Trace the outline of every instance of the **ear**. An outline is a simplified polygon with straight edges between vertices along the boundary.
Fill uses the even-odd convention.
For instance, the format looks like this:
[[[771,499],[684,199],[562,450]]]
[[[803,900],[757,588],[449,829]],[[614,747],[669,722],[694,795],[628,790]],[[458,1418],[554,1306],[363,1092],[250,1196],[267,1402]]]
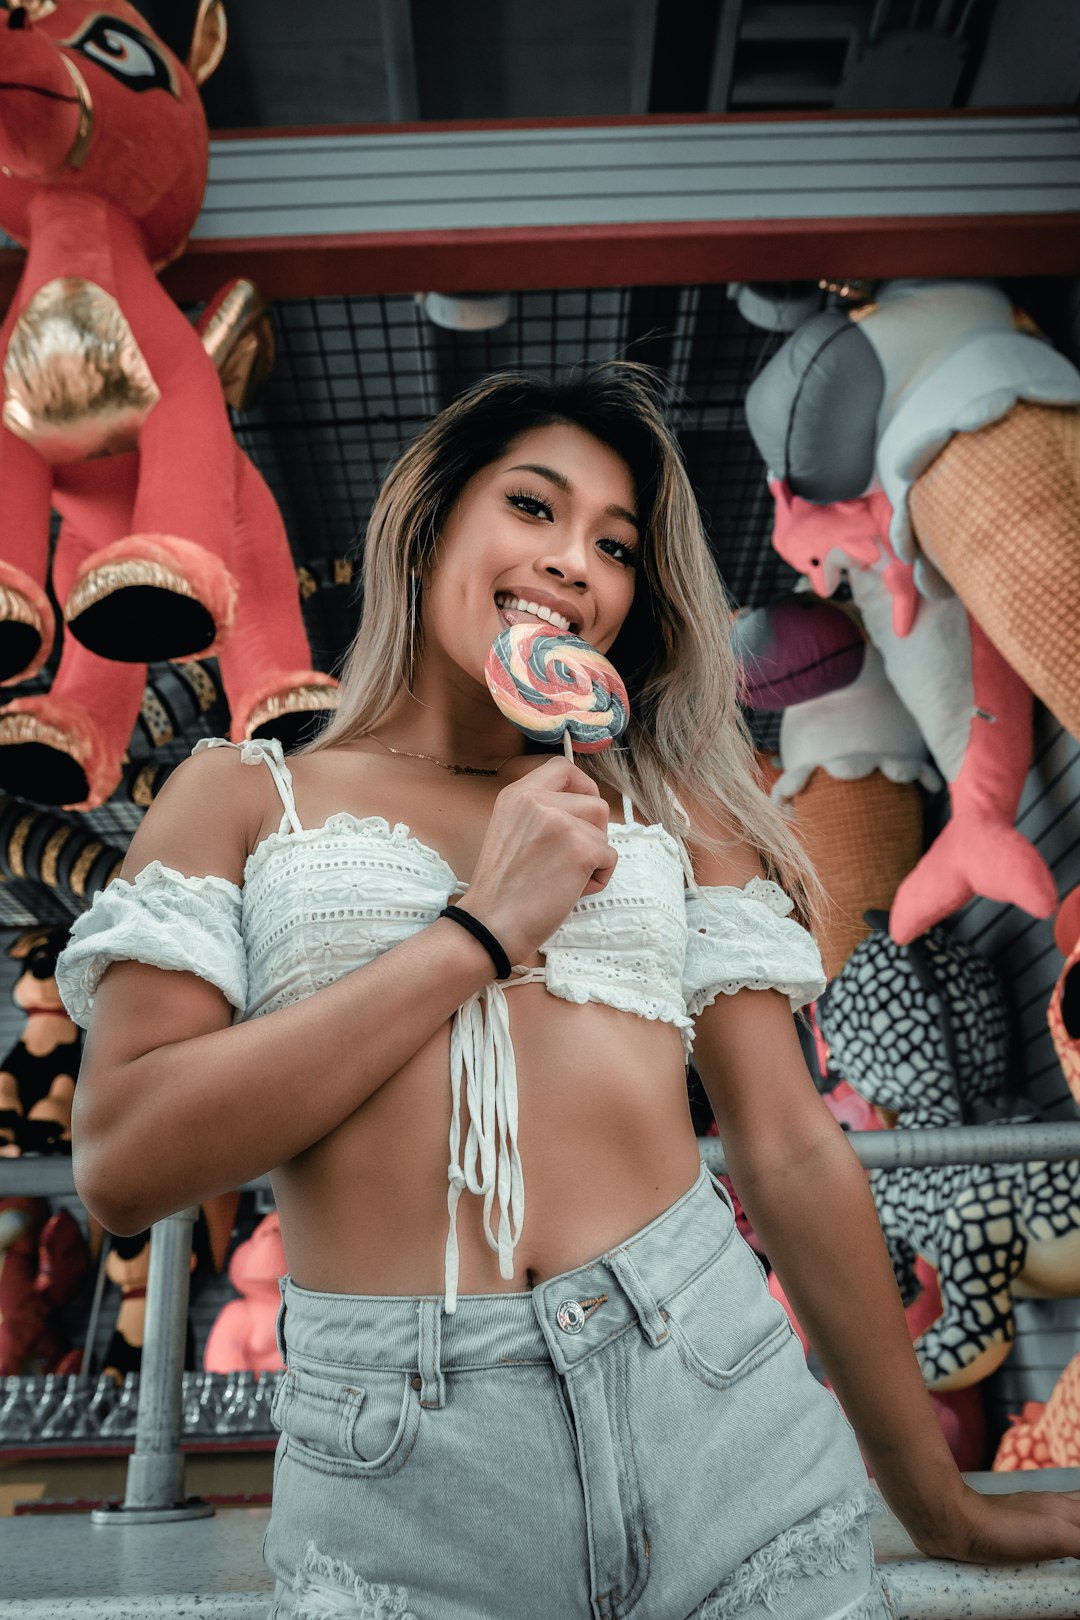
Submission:
[[[227,24],[223,0],[200,0],[191,46],[187,57],[186,66],[198,86],[206,82],[220,64],[227,42]]]

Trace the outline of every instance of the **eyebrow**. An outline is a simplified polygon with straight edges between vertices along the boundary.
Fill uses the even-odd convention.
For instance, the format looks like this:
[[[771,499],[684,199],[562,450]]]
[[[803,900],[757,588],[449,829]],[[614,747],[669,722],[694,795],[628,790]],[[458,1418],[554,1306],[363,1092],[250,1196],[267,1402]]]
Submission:
[[[567,495],[572,495],[574,491],[571,481],[562,473],[555,469],[539,464],[518,464],[507,470],[522,470],[532,472],[548,480]],[[638,519],[632,512],[616,504],[608,504],[605,508],[605,514],[624,520],[640,531]]]

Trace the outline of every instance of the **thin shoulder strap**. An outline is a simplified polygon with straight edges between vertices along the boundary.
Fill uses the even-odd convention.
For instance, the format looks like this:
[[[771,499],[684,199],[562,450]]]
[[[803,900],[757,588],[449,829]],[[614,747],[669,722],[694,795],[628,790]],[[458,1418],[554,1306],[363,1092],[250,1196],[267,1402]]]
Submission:
[[[204,748],[226,746],[239,748],[242,764],[265,764],[269,769],[283,805],[283,814],[280,830],[284,832],[286,821],[294,833],[304,831],[297,815],[291,774],[285,760],[281,742],[277,739],[248,739],[239,744],[233,743],[224,738],[200,739],[192,753],[196,753]]]
[[[633,806],[630,795],[625,790],[622,794],[623,819],[625,824],[629,825],[633,824],[634,820]]]

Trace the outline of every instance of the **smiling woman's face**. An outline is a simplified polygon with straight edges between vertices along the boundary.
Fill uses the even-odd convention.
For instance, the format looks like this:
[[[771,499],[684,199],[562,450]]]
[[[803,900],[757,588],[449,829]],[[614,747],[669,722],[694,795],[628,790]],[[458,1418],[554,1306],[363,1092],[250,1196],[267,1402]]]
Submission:
[[[572,631],[603,652],[612,644],[632,603],[640,544],[635,487],[629,468],[615,451],[578,426],[560,422],[528,431],[513,441],[504,455],[471,477],[446,519],[422,596],[425,656],[441,654],[482,682],[484,659],[496,635],[510,624],[545,622],[557,632]]]

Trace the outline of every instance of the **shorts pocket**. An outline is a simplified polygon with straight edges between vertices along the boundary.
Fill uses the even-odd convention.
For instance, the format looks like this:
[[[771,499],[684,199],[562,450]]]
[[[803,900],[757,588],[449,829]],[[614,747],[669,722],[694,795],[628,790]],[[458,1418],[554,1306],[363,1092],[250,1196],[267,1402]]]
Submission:
[[[272,1408],[272,1420],[282,1432],[288,1456],[321,1473],[343,1477],[383,1478],[397,1472],[407,1461],[415,1443],[421,1414],[418,1396],[407,1373],[366,1369],[363,1384],[349,1383],[290,1367],[279,1385]]]
[[[793,1336],[786,1312],[769,1294],[759,1260],[739,1236],[708,1266],[665,1304],[668,1328],[688,1370],[711,1387],[731,1386],[782,1348]]]

